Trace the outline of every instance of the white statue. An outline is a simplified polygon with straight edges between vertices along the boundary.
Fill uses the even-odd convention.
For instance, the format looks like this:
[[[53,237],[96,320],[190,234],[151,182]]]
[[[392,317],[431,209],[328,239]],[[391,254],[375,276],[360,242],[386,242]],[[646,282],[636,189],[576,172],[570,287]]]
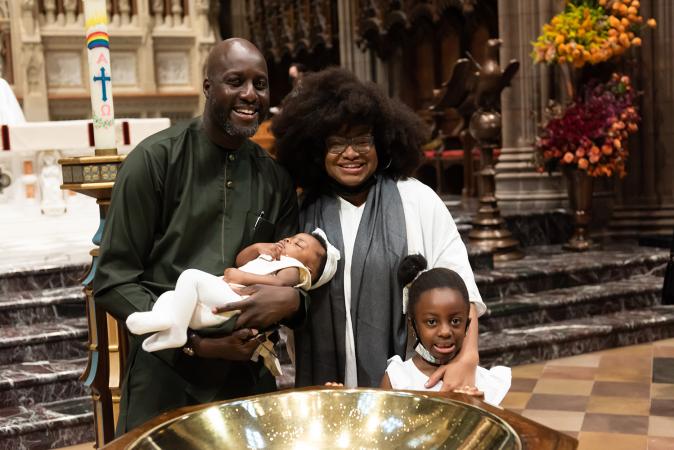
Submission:
[[[58,163],[60,155],[58,151],[45,151],[39,153],[38,162],[41,171],[39,177],[41,196],[41,210],[44,215],[59,215],[66,212],[66,204],[64,200],[64,193],[60,188],[62,181],[61,169]]]

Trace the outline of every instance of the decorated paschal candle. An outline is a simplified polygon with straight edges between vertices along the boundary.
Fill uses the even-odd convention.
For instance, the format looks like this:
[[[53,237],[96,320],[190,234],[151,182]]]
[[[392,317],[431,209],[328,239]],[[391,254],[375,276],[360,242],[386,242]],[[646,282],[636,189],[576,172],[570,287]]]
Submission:
[[[88,52],[90,93],[91,93],[92,114],[95,148],[96,155],[113,155],[117,153],[111,81],[112,77],[110,65],[109,38],[107,27],[108,20],[105,0],[83,0],[85,21],[86,41]]]

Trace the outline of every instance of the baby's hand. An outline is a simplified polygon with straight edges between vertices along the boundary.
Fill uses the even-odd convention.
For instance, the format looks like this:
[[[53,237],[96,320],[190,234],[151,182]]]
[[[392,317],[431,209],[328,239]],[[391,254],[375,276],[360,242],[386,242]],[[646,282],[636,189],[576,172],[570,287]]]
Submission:
[[[278,242],[274,243],[259,243],[254,245],[259,255],[267,255],[271,256],[275,260],[279,260],[283,252],[284,248],[282,242]]]
[[[225,269],[223,278],[225,282],[229,283],[238,284],[242,284],[242,273],[239,269],[235,268],[228,268]]]

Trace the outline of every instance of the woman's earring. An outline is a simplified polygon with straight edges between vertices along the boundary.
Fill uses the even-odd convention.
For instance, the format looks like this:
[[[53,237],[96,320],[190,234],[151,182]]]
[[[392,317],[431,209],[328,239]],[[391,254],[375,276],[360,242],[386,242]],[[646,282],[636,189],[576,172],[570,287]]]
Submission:
[[[389,160],[387,164],[381,170],[382,172],[390,168],[390,167],[392,163],[392,158],[393,157],[389,156]]]

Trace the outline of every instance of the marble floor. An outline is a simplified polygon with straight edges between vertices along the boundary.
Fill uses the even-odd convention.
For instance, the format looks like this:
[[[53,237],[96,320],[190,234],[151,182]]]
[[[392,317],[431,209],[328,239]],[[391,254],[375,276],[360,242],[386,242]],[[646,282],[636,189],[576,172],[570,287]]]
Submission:
[[[534,364],[513,367],[513,384],[502,405],[540,423],[573,436],[579,440],[579,450],[662,450],[674,448],[674,338],[646,344],[626,347],[591,353]]]

